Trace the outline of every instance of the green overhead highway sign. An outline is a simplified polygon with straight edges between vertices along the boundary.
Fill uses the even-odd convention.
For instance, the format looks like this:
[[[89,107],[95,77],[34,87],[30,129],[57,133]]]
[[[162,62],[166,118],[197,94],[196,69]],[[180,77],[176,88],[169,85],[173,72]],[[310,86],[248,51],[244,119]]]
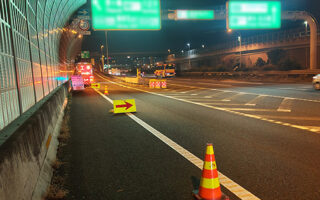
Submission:
[[[281,28],[281,1],[248,1],[230,0],[227,4],[227,23],[228,29],[274,29]]]
[[[81,54],[81,58],[90,58],[90,54],[89,51],[82,51]]]
[[[161,17],[160,0],[92,0],[92,21],[93,29],[98,30],[161,30]]]
[[[214,18],[214,11],[212,10],[177,10],[176,13],[176,19],[179,20],[213,20]]]

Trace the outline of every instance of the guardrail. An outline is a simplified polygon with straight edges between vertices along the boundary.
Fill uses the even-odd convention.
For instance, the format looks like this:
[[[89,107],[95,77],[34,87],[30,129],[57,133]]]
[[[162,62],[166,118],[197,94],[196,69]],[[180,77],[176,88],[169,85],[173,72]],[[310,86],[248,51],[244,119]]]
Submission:
[[[235,79],[240,78],[252,78],[252,79],[256,78],[258,79],[267,77],[270,78],[286,78],[284,79],[297,78],[304,79],[308,80],[312,78],[312,76],[317,75],[315,74],[320,74],[320,70],[293,70],[291,71],[262,71],[242,72],[181,72],[180,75],[181,76],[209,77],[221,79],[227,78],[231,78]]]

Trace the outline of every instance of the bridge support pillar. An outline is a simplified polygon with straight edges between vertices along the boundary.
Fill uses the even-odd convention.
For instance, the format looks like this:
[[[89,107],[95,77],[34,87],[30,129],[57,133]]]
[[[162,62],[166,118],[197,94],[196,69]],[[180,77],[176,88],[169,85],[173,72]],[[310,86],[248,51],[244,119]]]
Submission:
[[[309,13],[304,11],[295,11],[291,12],[287,11],[289,12],[283,12],[282,17],[282,19],[287,20],[303,20],[307,21],[309,26],[310,26],[310,70],[318,69],[317,62],[317,22],[315,18]]]

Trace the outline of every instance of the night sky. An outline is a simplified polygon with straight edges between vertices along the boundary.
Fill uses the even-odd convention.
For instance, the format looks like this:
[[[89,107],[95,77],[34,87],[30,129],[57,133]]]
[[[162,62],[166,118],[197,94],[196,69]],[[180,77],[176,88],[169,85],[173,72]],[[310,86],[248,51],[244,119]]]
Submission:
[[[111,31],[108,33],[109,37],[109,48],[110,54],[122,52],[167,52],[168,49],[171,49],[173,53],[179,52],[183,49],[187,49],[186,43],[191,42],[191,48],[200,48],[202,44],[209,46],[222,43],[224,41],[232,39],[234,36],[226,33],[226,21],[184,21],[162,20],[162,30],[158,31]],[[180,9],[215,9],[225,5],[226,0],[161,0],[162,11]],[[283,10],[288,10],[293,11],[297,10],[301,11],[305,10],[313,14],[320,22],[320,0],[283,0],[282,3]],[[103,31],[92,31],[92,36],[84,36],[84,41],[82,47],[83,50],[96,51],[100,51],[100,45],[105,43],[105,35]],[[282,21],[282,29],[286,29],[290,27],[304,27],[301,21],[291,22]],[[266,31],[240,31],[243,36],[268,32]],[[90,0],[89,3],[83,7],[90,9]]]

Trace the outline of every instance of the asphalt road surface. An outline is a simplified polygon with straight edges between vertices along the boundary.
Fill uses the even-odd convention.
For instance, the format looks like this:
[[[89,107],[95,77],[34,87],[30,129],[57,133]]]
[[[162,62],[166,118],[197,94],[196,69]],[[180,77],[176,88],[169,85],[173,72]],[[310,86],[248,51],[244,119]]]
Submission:
[[[67,184],[69,192],[67,199],[191,199],[191,191],[198,187],[206,143],[213,143],[222,191],[233,199],[291,200],[295,199],[320,200],[320,134],[320,92],[313,90],[311,84],[269,84],[231,81],[218,81],[198,79],[172,79],[168,81],[168,89],[150,89],[146,86],[126,84],[116,79],[96,74],[97,82],[101,82],[101,93],[106,85],[110,94],[105,98],[94,90],[89,88],[82,92],[73,93],[71,112],[71,138],[68,149],[70,149],[70,166]],[[120,99],[136,99],[137,113],[128,115],[124,114],[115,115],[109,112],[113,107],[110,101]]]

